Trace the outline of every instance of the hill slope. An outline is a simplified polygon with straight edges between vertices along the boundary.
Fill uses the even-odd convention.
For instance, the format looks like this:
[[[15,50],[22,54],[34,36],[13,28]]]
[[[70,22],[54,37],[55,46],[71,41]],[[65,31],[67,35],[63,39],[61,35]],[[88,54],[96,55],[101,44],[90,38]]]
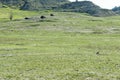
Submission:
[[[0,80],[119,80],[120,78],[120,42],[120,16],[104,17],[99,17],[87,16],[80,13],[68,12],[62,12],[30,11],[25,11],[14,9],[11,10],[14,14],[14,18],[11,22],[6,16],[8,12],[12,9],[7,8],[0,8]],[[31,19],[29,20],[24,20],[24,16],[39,18],[40,20]],[[46,19],[42,20],[39,17],[42,15],[46,16]],[[56,16],[51,16],[48,14],[52,13]],[[99,51],[99,55],[95,53]]]
[[[47,9],[52,9],[50,8],[55,7],[59,5],[70,1],[66,0],[0,0],[1,3],[6,5],[13,6],[11,7],[15,6],[16,8],[16,6],[21,9],[24,10],[34,10]]]
[[[87,13],[93,16],[109,16],[117,14],[114,12],[115,11],[100,8],[100,7],[89,1],[85,1],[73,2],[69,2],[69,0],[0,0],[1,3],[8,6],[18,8],[22,10],[49,10],[47,9],[52,10],[59,11],[72,12],[76,12]]]
[[[111,10],[114,11],[116,14],[120,14],[120,5],[119,7],[115,7]]]
[[[89,1],[79,1],[81,2],[77,2],[67,3],[62,5],[58,8],[61,9],[63,11],[77,12],[87,13],[94,16],[108,16],[115,15],[115,13],[113,11],[105,9],[103,9],[93,3]]]

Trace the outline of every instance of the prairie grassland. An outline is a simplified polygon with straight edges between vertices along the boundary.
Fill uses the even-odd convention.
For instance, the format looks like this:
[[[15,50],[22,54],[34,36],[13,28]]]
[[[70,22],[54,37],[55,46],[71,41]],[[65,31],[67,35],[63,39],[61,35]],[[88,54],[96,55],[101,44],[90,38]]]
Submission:
[[[85,14],[65,12],[55,12],[49,11],[37,12],[27,11],[11,10],[14,14],[14,20],[10,22],[7,16],[8,14],[9,16],[9,10],[0,8],[0,64],[0,79],[3,80],[119,80],[120,78],[120,22],[120,16],[104,17],[95,17],[89,16]],[[47,18],[43,20],[39,19],[40,15],[45,15]],[[26,16],[31,18],[33,19],[28,20],[24,20]],[[55,16],[52,17],[48,15],[52,12]],[[99,52],[99,54],[95,53]],[[3,14],[6,13],[7,15]]]

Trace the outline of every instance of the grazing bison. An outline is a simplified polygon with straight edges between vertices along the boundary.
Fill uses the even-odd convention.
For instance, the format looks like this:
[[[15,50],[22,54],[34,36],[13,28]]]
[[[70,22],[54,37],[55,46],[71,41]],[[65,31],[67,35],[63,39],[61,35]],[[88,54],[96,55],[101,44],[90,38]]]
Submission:
[[[54,14],[50,14],[50,16],[54,16]]]
[[[97,52],[95,53],[98,55],[101,53]]]
[[[27,20],[31,18],[26,17],[23,19]]]
[[[47,18],[44,16],[39,17],[42,19],[43,19]]]

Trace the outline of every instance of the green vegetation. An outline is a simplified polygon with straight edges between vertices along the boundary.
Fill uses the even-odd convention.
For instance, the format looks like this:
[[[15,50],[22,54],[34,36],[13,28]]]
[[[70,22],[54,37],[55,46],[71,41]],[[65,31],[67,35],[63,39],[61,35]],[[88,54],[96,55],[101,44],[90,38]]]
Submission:
[[[23,11],[6,8],[0,8],[0,79],[3,80],[119,80],[120,78],[120,53],[120,16],[102,17],[95,17],[89,16],[86,14],[75,13],[69,12],[61,12],[43,11],[39,12],[27,11]],[[10,12],[13,12],[14,16],[13,20],[11,22],[8,17]],[[41,14],[42,15],[46,16],[46,19],[42,20],[40,18]],[[30,19],[26,20],[23,19],[26,17],[30,17]],[[55,15],[56,16],[50,16],[51,13]],[[95,53],[99,51],[99,55]]]
[[[21,11],[17,9],[5,8],[0,8],[0,20],[5,21],[9,20],[9,17],[11,13],[13,14],[14,18],[14,20],[23,19],[24,19],[24,17],[38,15],[39,13],[40,12],[36,13],[34,10],[34,12],[30,11]]]

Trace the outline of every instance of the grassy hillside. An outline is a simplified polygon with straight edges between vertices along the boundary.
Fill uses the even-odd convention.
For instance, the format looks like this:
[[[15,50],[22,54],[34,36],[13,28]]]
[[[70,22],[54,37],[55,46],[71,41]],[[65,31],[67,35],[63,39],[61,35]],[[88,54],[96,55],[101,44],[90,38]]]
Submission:
[[[0,20],[9,20],[9,17],[12,12],[13,14],[14,21],[15,20],[20,19],[24,19],[24,17],[31,16],[33,16],[38,14],[40,13],[33,11],[35,12],[25,11],[21,11],[17,9],[12,9],[8,7],[9,8],[0,8]]]
[[[95,17],[87,16],[87,14],[83,14],[67,12],[53,12],[49,11],[35,12],[23,11],[7,9],[0,9],[0,64],[0,79],[7,80],[27,80],[25,79],[32,80],[98,80],[96,79],[103,80],[119,80],[120,78],[120,73],[119,69],[120,64],[119,59],[120,61],[120,44],[120,16],[104,17]],[[13,12],[14,16],[13,22],[12,20],[11,22],[7,17],[9,14],[9,10]],[[39,18],[42,15],[46,16],[46,19],[43,20]],[[28,20],[23,20],[26,16],[32,18]],[[52,12],[55,16],[49,16]],[[98,52],[99,50],[99,54],[95,54]]]

